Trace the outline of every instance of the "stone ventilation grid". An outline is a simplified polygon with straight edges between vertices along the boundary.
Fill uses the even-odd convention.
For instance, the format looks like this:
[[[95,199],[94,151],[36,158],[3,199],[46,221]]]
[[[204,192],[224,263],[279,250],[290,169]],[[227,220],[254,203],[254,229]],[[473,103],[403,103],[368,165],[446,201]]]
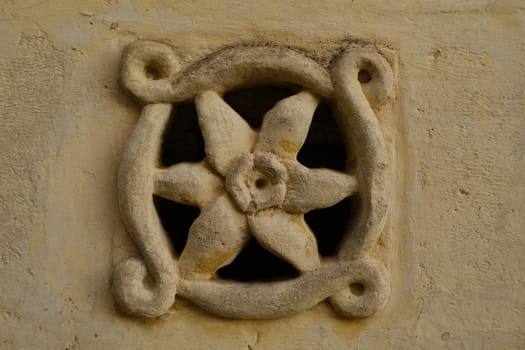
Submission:
[[[168,312],[178,295],[214,314],[229,318],[254,319],[283,317],[310,308],[327,299],[337,313],[345,317],[359,318],[371,316],[386,303],[390,288],[389,273],[381,261],[370,254],[383,230],[389,202],[391,162],[376,115],[382,105],[391,101],[394,79],[390,64],[376,47],[370,46],[343,47],[327,68],[296,50],[280,46],[237,46],[221,50],[185,68],[181,66],[172,48],[156,42],[138,41],[125,49],[120,76],[122,85],[145,105],[124,152],[119,175],[119,200],[124,223],[141,255],[122,261],[115,269],[113,283],[114,298],[123,311],[142,317],[156,317]],[[308,165],[299,155],[309,135],[316,133],[315,116],[321,104],[332,106],[335,129],[328,132],[341,134],[343,152],[348,156],[339,170]],[[187,117],[188,104],[195,110],[195,125],[203,145],[205,157],[197,162],[184,161],[166,165],[162,161],[171,123]],[[286,87],[292,92],[273,102],[255,124],[226,102],[230,92],[262,86]],[[264,263],[248,257],[242,267],[245,278],[229,278],[220,273],[234,263],[254,241],[259,248],[297,273],[263,280],[249,279],[251,270],[265,268]],[[307,221],[310,212],[339,205],[349,198],[358,198],[342,214],[345,221],[340,239],[329,256],[320,253],[322,235],[330,235],[332,222],[322,222],[323,234],[314,233]],[[198,208],[195,220],[187,224],[189,228],[179,249],[174,249],[173,234],[157,205],[160,199]],[[318,157],[331,158],[330,151]],[[185,147],[191,154],[193,144]],[[266,98],[255,94],[254,100]],[[177,227],[177,220],[170,225]]]

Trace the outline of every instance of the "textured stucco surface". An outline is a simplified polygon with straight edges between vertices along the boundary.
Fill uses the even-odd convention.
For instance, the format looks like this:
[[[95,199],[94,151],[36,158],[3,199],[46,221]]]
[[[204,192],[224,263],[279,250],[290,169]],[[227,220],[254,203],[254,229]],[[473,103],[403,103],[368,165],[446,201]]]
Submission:
[[[163,1],[74,1],[6,0],[0,4],[0,349],[9,349],[347,349],[525,349],[525,179],[525,97],[525,7],[521,1],[296,1],[292,2],[220,1],[167,2]],[[117,86],[117,75],[123,46],[137,38],[165,40],[180,49],[181,61],[191,61],[223,45],[254,40],[267,40],[324,52],[348,36],[386,43],[399,52],[398,112],[388,124],[393,138],[395,157],[395,192],[388,223],[393,280],[390,301],[380,314],[361,322],[337,318],[327,305],[278,321],[234,321],[212,317],[179,299],[171,315],[155,321],[135,320],[115,312],[109,286],[114,263],[129,254],[131,248],[118,213],[116,187],[117,165],[125,142],[137,120],[141,108]]]

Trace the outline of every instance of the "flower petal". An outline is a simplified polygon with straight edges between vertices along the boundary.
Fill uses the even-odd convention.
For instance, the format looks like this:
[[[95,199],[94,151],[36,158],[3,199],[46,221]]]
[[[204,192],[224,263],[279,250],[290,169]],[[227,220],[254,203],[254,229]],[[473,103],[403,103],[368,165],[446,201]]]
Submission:
[[[256,239],[263,247],[277,256],[287,261],[301,271],[311,271],[317,269],[320,265],[320,261],[316,239],[304,220],[303,215],[291,215],[280,210],[274,209],[268,209],[248,218],[249,226],[252,233]]]
[[[188,240],[179,260],[179,267],[182,277],[186,279],[201,280],[206,280],[211,278],[219,268],[232,262],[247,242],[249,238],[248,226],[247,221],[245,216],[237,211],[226,194],[219,196],[215,201],[205,208],[191,226],[188,236]]]
[[[204,162],[194,163],[185,162],[176,164],[166,169],[157,169],[155,179],[155,194],[167,199],[184,204],[193,205],[203,207],[218,196],[223,190],[222,180],[207,167]]]
[[[319,102],[318,97],[307,91],[303,91],[295,95],[279,101],[271,110],[266,113],[255,148],[255,152],[268,152],[273,153],[285,159],[295,159],[307,136],[313,115]]]
[[[240,115],[233,109],[214,91],[205,91],[196,97],[195,102],[199,120],[199,124],[204,138],[207,160],[220,174],[225,175],[231,162],[242,154],[251,152],[256,138],[256,133]]]
[[[291,213],[305,213],[311,210],[329,207],[339,202],[353,193],[357,191],[358,185],[355,177],[351,175],[330,169],[310,169],[295,161],[284,161],[288,174],[287,194],[283,205],[283,209]]]

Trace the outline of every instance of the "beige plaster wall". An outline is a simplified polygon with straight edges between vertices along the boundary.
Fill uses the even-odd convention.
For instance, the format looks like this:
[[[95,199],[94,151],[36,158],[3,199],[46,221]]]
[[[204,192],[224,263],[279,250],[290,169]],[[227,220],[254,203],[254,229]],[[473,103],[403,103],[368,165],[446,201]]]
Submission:
[[[525,118],[524,114],[525,4],[521,1],[379,1],[182,1],[87,1],[3,0],[0,5],[0,349],[492,349],[525,349]],[[235,321],[212,317],[179,299],[172,314],[156,321],[135,320],[117,313],[108,289],[114,261],[129,253],[130,244],[119,217],[116,196],[116,171],[121,151],[141,110],[116,84],[122,47],[137,38],[162,39],[181,49],[182,60],[191,61],[223,45],[254,40],[268,40],[324,52],[348,36],[386,43],[399,53],[398,114],[392,117],[395,152],[395,196],[388,224],[393,274],[392,295],[385,310],[364,322],[339,319],[325,304],[291,318],[274,321]]]

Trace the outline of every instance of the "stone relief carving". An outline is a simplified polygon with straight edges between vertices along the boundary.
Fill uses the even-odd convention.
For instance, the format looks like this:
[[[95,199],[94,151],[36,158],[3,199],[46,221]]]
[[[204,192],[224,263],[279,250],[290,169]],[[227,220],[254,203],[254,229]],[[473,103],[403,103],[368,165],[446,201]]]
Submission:
[[[126,146],[119,172],[119,200],[124,224],[142,256],[123,260],[115,269],[113,281],[114,298],[121,309],[128,313],[144,317],[157,317],[169,311],[178,295],[210,312],[224,317],[255,319],[285,316],[310,308],[328,298],[334,309],[344,317],[369,317],[386,303],[390,289],[389,274],[383,263],[369,254],[381,234],[388,209],[390,190],[390,160],[376,115],[382,105],[391,101],[394,80],[391,65],[374,46],[350,46],[342,49],[327,68],[297,50],[281,46],[236,46],[221,50],[183,69],[172,48],[157,42],[138,41],[125,48],[121,69],[121,84],[144,104],[141,116]],[[321,99],[335,105],[338,125],[345,137],[346,147],[354,154],[356,166],[344,171],[329,169],[310,169],[297,161],[297,155],[305,140],[315,111]],[[181,102],[195,103],[207,157],[201,162],[183,162],[165,168],[159,164],[163,135],[172,114]],[[220,279],[215,272],[231,263],[252,237],[265,249],[294,266],[300,273],[298,277],[285,280],[262,282],[243,282]],[[339,245],[336,257],[320,257],[316,239],[304,219],[304,214],[315,209],[329,207],[357,192],[361,204],[355,223],[348,229]],[[261,128],[255,131],[222,97],[225,92],[248,86],[284,83],[299,86],[297,94],[281,100],[265,114]],[[187,242],[181,254],[175,254],[152,200],[153,195],[199,207],[200,214],[189,230]]]

